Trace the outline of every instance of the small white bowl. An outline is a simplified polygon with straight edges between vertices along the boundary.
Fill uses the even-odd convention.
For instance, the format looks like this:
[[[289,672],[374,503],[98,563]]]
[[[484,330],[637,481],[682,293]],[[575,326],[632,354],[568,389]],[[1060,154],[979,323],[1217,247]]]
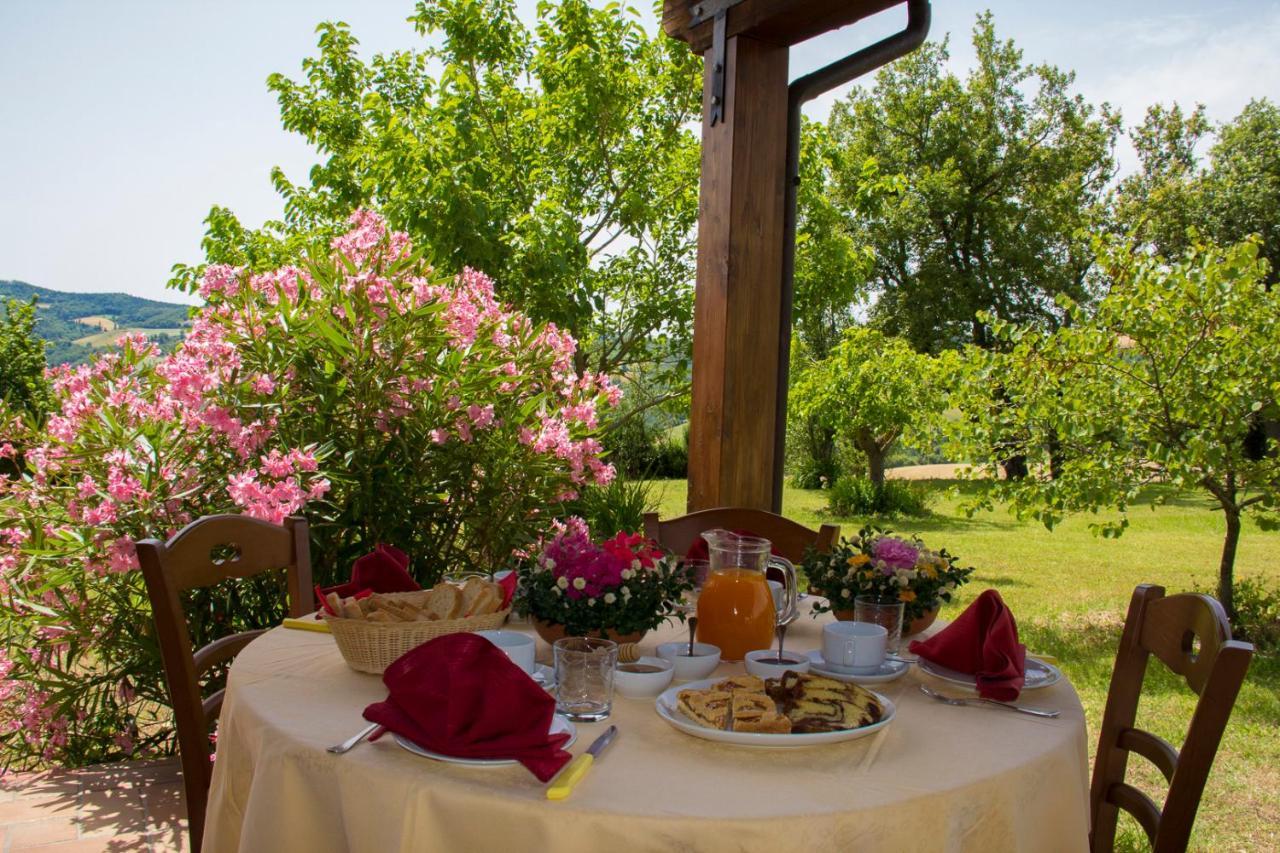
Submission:
[[[631,698],[644,698],[657,696],[668,687],[674,677],[674,664],[669,660],[657,657],[645,656],[635,660],[634,665],[658,667],[660,671],[652,672],[629,672],[624,668],[633,665],[633,663],[619,663],[615,669],[614,680],[615,689],[624,696]]]
[[[744,662],[748,673],[762,678],[778,678],[788,671],[803,673],[810,671],[811,662],[807,656],[785,651],[783,656],[796,662],[789,664],[766,663],[766,659],[776,659],[778,653],[771,649],[750,651],[746,654]]]
[[[719,647],[705,643],[693,643],[693,656],[688,656],[688,642],[670,642],[661,644],[657,648],[657,652],[660,657],[670,661],[674,664],[674,679],[680,681],[700,680],[709,677],[720,663],[721,651]]]

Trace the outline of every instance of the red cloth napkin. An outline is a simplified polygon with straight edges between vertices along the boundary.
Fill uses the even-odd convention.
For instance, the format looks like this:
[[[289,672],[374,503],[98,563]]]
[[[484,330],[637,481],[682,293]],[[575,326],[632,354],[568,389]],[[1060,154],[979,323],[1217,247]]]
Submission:
[[[351,579],[348,583],[337,585],[320,590],[321,602],[327,593],[333,592],[344,598],[364,593],[390,593],[416,591],[421,589],[408,572],[409,558],[404,552],[394,546],[379,544],[374,551],[359,558],[353,564]]]
[[[995,589],[987,589],[951,625],[926,641],[912,641],[909,647],[911,652],[930,661],[954,670],[976,676],[978,695],[1000,701],[1011,701],[1017,698],[1024,684],[1026,647],[1019,642],[1015,619]]]
[[[563,747],[570,737],[565,733],[548,735],[556,705],[554,699],[490,641],[472,633],[457,633],[439,637],[405,653],[388,667],[382,677],[390,692],[387,700],[367,706],[363,716],[433,752],[466,758],[518,760],[542,782],[550,780],[572,757]]]
[[[516,590],[517,584],[517,576],[515,571],[510,571],[507,575],[496,581],[504,592],[504,597],[502,605],[500,609],[504,609],[509,606]]]

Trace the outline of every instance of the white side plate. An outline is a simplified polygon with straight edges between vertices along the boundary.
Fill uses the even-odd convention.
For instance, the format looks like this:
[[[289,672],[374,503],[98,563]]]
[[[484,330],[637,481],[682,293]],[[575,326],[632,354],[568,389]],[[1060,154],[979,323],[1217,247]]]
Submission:
[[[683,689],[705,689],[723,679],[707,679],[687,683],[669,688],[656,698],[655,707],[658,714],[676,729],[699,738],[738,746],[780,748],[797,748],[857,739],[872,734],[888,725],[893,719],[896,709],[894,703],[882,694],[872,691],[884,710],[883,718],[874,724],[854,729],[802,734],[782,734],[726,731],[705,727],[687,718],[676,707],[676,696]]]
[[[417,755],[445,762],[473,766],[505,766],[518,764],[514,759],[480,759],[451,756],[430,751],[414,743],[401,735],[393,733],[395,741],[402,748]],[[577,733],[575,724],[557,713],[553,718],[548,734],[569,733],[569,740],[561,747],[566,749],[576,741]]]
[[[1058,682],[1062,677],[1061,671],[1051,664],[1027,656],[1025,665],[1024,690],[1032,690],[1047,687]],[[920,670],[939,679],[975,690],[977,684],[975,676],[947,668],[923,658],[918,658],[917,662]]]

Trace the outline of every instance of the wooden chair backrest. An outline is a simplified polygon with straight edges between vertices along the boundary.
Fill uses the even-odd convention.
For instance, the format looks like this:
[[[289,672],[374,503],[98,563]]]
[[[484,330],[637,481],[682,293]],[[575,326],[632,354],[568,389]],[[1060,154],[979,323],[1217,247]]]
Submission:
[[[1119,809],[1123,809],[1135,817],[1149,837],[1155,853],[1185,850],[1209,771],[1254,651],[1250,644],[1232,640],[1228,618],[1219,601],[1201,594],[1179,594],[1166,597],[1163,587],[1142,584],[1134,592],[1121,639],[1104,714],[1091,788],[1090,848],[1094,853],[1113,850]],[[1133,727],[1148,661],[1152,654],[1183,679],[1199,697],[1181,751],[1154,734]],[[1151,761],[1163,774],[1171,786],[1161,809],[1144,793],[1124,781],[1129,752],[1135,752]]]
[[[757,509],[726,507],[700,511],[660,522],[658,513],[646,513],[644,517],[645,535],[676,555],[684,556],[703,532],[718,528],[742,531],[770,540],[778,554],[797,565],[803,560],[806,550],[812,547],[819,552],[828,552],[839,537],[839,526],[823,524],[817,532],[783,516]]]
[[[187,590],[210,586],[229,578],[247,578],[269,570],[286,569],[290,615],[297,617],[310,612],[313,599],[307,523],[303,518],[288,518],[282,527],[240,515],[218,515],[196,519],[166,542],[150,539],[138,542],[137,551],[152,608],[165,674],[173,706],[187,802],[189,831],[192,850],[199,853],[212,768],[209,758],[209,728],[218,718],[223,698],[223,689],[203,698],[200,680],[210,669],[229,660],[266,629],[242,632],[219,639],[194,652],[180,595]]]

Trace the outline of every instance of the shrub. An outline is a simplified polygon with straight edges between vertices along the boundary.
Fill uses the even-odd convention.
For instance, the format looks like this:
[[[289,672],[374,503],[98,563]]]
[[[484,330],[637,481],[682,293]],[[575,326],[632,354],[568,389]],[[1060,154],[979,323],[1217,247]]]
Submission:
[[[1280,649],[1280,588],[1269,586],[1259,579],[1246,578],[1236,581],[1234,589],[1234,603],[1236,612],[1232,621],[1233,637],[1253,643],[1260,651],[1272,651]],[[1210,589],[1209,594],[1216,594]]]
[[[0,456],[24,455],[27,474],[0,482],[0,742],[5,766],[108,761],[166,750],[172,745],[167,695],[133,544],[139,536],[166,536],[199,514],[237,510],[275,522],[308,504],[317,582],[346,577],[352,557],[384,541],[414,555],[416,577],[428,582],[446,570],[496,567],[542,536],[558,506],[589,484],[607,484],[614,476],[593,436],[598,411],[615,403],[619,392],[605,377],[573,372],[574,340],[551,326],[540,328],[496,302],[489,279],[471,269],[454,279],[435,279],[403,235],[389,233],[380,217],[361,210],[327,255],[261,275],[216,265],[205,270],[200,290],[207,302],[181,345],[170,356],[138,337],[89,366],[53,371],[54,413],[43,427],[3,412]],[[275,578],[200,591],[186,600],[195,643],[280,616]]]
[[[923,516],[928,514],[929,493],[925,487],[899,480],[887,480],[879,487],[866,478],[846,476],[838,478],[828,493],[828,510],[836,516],[880,516],[884,517],[903,516]]]
[[[571,515],[582,518],[591,529],[601,536],[610,537],[622,532],[643,530],[643,515],[649,505],[650,489],[645,481],[619,476],[606,485],[586,487],[579,500],[565,510]]]
[[[626,476],[633,479],[682,479],[687,476],[688,464],[688,440],[687,431],[678,437],[654,431],[638,416],[628,416],[620,419],[605,432],[604,440],[609,460]]]

